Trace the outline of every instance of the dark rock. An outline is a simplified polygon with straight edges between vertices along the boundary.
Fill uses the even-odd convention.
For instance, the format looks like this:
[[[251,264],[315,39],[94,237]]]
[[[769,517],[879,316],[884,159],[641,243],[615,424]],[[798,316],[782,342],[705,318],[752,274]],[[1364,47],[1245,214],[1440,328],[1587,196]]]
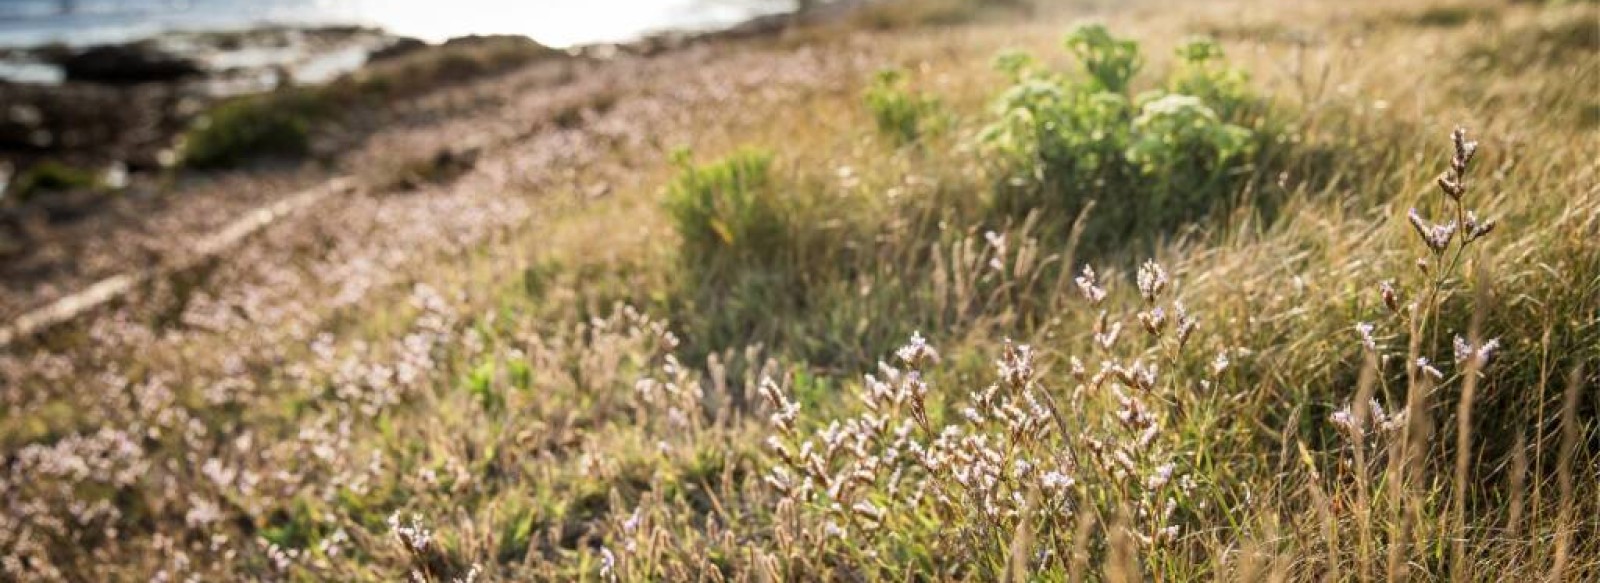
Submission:
[[[204,71],[192,60],[168,54],[155,48],[139,44],[96,46],[66,57],[59,62],[68,81],[81,81],[117,85],[172,82],[203,75]]]
[[[395,58],[426,49],[429,45],[425,42],[415,38],[407,37],[399,37],[386,46],[371,53],[366,60],[370,63],[378,62]]]
[[[520,35],[469,35],[451,38],[446,41],[440,46],[445,49],[487,49],[549,56],[564,55],[564,52],[544,45],[526,36]]]
[[[60,43],[50,43],[26,50],[25,52],[34,59],[43,62],[59,64],[72,57],[75,52],[70,46]],[[18,51],[11,56],[16,56],[25,51]]]
[[[442,46],[449,47],[480,46],[494,44],[505,44],[538,46],[537,42],[528,37],[520,35],[510,35],[492,34],[484,35],[472,34],[447,39]]]

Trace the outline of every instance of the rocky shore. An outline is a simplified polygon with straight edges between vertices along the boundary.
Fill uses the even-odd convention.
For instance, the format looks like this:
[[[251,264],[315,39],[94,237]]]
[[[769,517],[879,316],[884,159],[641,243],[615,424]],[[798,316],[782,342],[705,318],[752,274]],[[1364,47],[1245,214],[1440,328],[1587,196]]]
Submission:
[[[0,49],[0,138],[0,162],[19,173],[46,159],[79,168],[104,169],[118,164],[134,172],[157,169],[172,160],[163,160],[172,138],[217,100],[299,83],[323,83],[360,68],[372,54],[414,44],[372,29],[338,27],[313,29],[269,28],[232,32],[170,33],[130,43],[76,48],[54,45],[22,49]]]
[[[268,27],[239,31],[171,32],[127,43],[82,47],[55,45],[0,50],[0,214],[28,196],[22,189],[82,183],[117,189],[128,180],[154,175],[178,163],[178,138],[222,102],[294,87],[317,87],[362,76],[381,66],[404,71],[406,61],[439,61],[438,66],[461,71],[439,76],[451,82],[504,70],[527,58],[609,59],[621,55],[650,56],[696,44],[772,35],[800,23],[837,20],[860,2],[831,2],[804,13],[758,17],[736,26],[714,31],[661,33],[622,44],[592,45],[558,52],[523,37],[460,37],[436,45],[374,29],[357,27]],[[75,176],[30,176],[32,170],[48,163]]]
[[[808,32],[847,13],[834,2],[833,9],[796,16],[765,17],[713,32],[660,34],[628,43],[555,50],[521,37],[464,37],[435,45],[361,29],[189,34],[188,45],[239,51],[291,46],[284,37],[315,38],[324,49],[359,39],[368,46],[352,69],[319,83],[305,81],[290,68],[197,59],[173,39],[119,45],[118,51],[162,51],[144,56],[115,55],[106,50],[78,49],[71,54],[156,64],[135,82],[126,71],[117,79],[76,79],[45,83],[0,82],[0,273],[6,281],[0,315],[8,316],[119,271],[162,262],[183,247],[181,240],[282,194],[340,175],[359,175],[409,191],[472,168],[473,151],[460,152],[459,121],[523,115],[512,103],[537,102],[535,121],[483,126],[468,132],[477,136],[506,135],[505,140],[543,131],[565,132],[623,99],[611,74],[676,56],[719,54],[733,47]],[[198,129],[282,123],[285,116],[306,143],[290,157],[250,156],[223,173],[195,162],[193,141]],[[284,74],[251,91],[218,91],[227,80]],[[27,59],[44,55],[60,48],[31,49]],[[197,63],[198,75],[173,62]],[[22,58],[13,50],[0,60]],[[566,95],[581,86],[583,97]]]

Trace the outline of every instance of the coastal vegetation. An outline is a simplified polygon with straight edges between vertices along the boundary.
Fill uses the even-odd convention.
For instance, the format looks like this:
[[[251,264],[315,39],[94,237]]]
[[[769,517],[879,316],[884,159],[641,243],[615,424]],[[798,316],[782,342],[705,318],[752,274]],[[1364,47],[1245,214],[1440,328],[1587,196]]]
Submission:
[[[0,572],[9,579],[770,581],[1592,580],[1600,576],[1600,144],[1593,3],[1393,2],[1001,3],[939,1],[926,18],[877,6],[815,27],[597,63],[534,100],[516,75],[553,54],[481,58],[511,80],[498,85],[430,55],[321,87],[289,89],[221,105],[185,137],[184,160],[226,186],[283,187],[229,166],[262,154],[300,154],[351,110],[451,83],[504,106],[373,138],[340,162],[361,168],[361,184],[271,228],[230,255],[159,275],[102,310],[5,346],[0,354]],[[512,137],[456,155],[465,134],[503,129]]]
[[[380,106],[387,101],[408,98],[441,88],[508,71],[535,59],[560,57],[562,53],[522,37],[480,37],[458,39],[436,47],[423,47],[384,58],[366,70],[328,84],[303,87],[286,87],[261,95],[251,95],[228,100],[213,107],[180,137],[182,163],[197,169],[225,168],[263,156],[296,157],[309,153],[314,131],[320,126],[337,126],[352,112]]]

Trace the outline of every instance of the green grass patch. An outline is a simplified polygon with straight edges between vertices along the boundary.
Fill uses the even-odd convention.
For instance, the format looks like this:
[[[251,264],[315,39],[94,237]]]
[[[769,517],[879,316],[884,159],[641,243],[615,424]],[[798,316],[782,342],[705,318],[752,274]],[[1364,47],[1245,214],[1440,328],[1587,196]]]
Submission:
[[[793,230],[789,201],[777,190],[772,168],[773,158],[770,152],[749,149],[736,152],[725,159],[702,165],[694,165],[686,152],[679,154],[680,174],[666,189],[666,208],[683,243],[682,250],[684,262],[703,267],[699,270],[718,280],[730,269],[752,265],[773,265],[783,260],[791,245]]]
[[[885,2],[871,2],[858,9],[852,18],[853,24],[859,27],[878,30],[885,30],[931,26],[954,26],[1004,14],[1030,13],[1034,8],[1030,0],[893,0]]]
[[[918,142],[926,132],[936,130],[941,107],[937,98],[909,90],[903,73],[897,70],[886,70],[879,73],[874,83],[865,93],[865,100],[879,132],[893,140],[896,145],[906,145]]]
[[[24,202],[34,199],[41,195],[72,190],[96,189],[102,185],[97,175],[92,171],[75,167],[53,160],[48,160],[35,165],[20,173],[10,185],[8,197]]]
[[[205,116],[184,136],[181,157],[187,166],[204,169],[230,167],[250,158],[262,156],[299,156],[309,151],[312,124],[327,114],[327,107],[320,103],[316,92],[291,90],[281,94],[251,97],[225,103],[215,108]]]

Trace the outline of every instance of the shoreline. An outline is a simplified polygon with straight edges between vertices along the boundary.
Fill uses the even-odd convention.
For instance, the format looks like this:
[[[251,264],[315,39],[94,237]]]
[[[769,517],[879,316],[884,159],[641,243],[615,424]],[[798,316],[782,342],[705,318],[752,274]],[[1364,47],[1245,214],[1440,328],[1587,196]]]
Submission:
[[[461,36],[435,44],[369,27],[268,25],[236,30],[171,31],[122,43],[73,47],[58,44],[27,47],[0,47],[0,102],[9,103],[8,111],[0,111],[0,208],[17,202],[6,194],[27,171],[41,163],[54,162],[93,173],[159,172],[174,165],[174,139],[216,106],[230,100],[268,94],[287,87],[310,88],[326,86],[366,75],[386,62],[413,59],[480,42],[511,41],[525,45],[527,53],[577,59],[609,59],[620,55],[649,56],[699,43],[760,37],[835,16],[860,2],[845,0],[810,14],[790,12],[758,16],[730,26],[706,30],[664,30],[625,42],[584,44],[563,49],[550,47],[523,35]],[[20,81],[5,74],[18,72],[42,82]]]
[[[795,27],[806,27],[839,21],[871,0],[839,0],[806,10],[758,15],[731,25],[704,29],[664,29],[621,42],[600,42],[557,49],[524,35],[467,35],[433,43],[371,27],[348,25],[309,26],[268,24],[238,29],[168,31],[126,42],[72,47],[61,43],[22,47],[0,47],[0,101],[11,105],[0,113],[0,206],[6,205],[5,184],[41,160],[100,167],[121,164],[134,171],[171,167],[169,140],[216,105],[230,99],[267,94],[285,87],[320,87],[364,74],[383,62],[484,40],[515,40],[544,53],[582,59],[609,59],[620,55],[649,56],[699,43],[738,40],[775,35]]]
[[[607,39],[607,34],[596,34],[592,39],[573,42],[552,42],[530,33],[482,32],[447,35],[412,35],[380,24],[349,19],[331,18],[325,22],[298,22],[287,19],[268,19],[217,26],[171,25],[163,29],[143,31],[83,42],[72,39],[0,44],[0,83],[50,85],[77,81],[61,62],[74,55],[101,48],[125,51],[154,51],[163,55],[195,62],[207,74],[217,74],[236,67],[239,60],[260,62],[244,66],[257,68],[284,65],[294,68],[293,55],[314,60],[351,43],[361,45],[363,56],[382,52],[395,45],[414,46],[439,46],[461,39],[481,36],[504,37],[525,37],[538,44],[574,54],[651,43],[659,39],[713,36],[775,20],[792,21],[801,16],[800,9],[752,9],[749,15],[731,20],[711,18],[645,27]],[[334,72],[313,76],[296,75],[294,79],[309,83],[323,82],[362,67],[357,61]],[[832,12],[860,4],[860,0],[840,0],[811,12]],[[267,51],[282,53],[286,49],[299,55],[278,54],[276,60],[255,53]]]
[[[567,99],[574,86],[593,94],[542,114],[532,130],[516,124],[507,130],[519,135],[553,124],[558,129],[573,127],[610,104],[609,90],[591,87],[614,75],[605,71],[633,69],[693,51],[777,38],[837,19],[841,12],[763,18],[713,32],[662,34],[620,45],[600,45],[564,52],[503,37],[461,39],[438,45],[415,45],[374,59],[353,73],[324,85],[283,88],[244,98],[218,99],[197,95],[191,83],[150,83],[122,86],[76,82],[47,86],[0,83],[0,97],[23,95],[8,102],[39,109],[28,113],[38,125],[70,121],[69,126],[46,126],[77,141],[41,150],[0,149],[0,193],[0,238],[0,260],[12,262],[21,294],[8,309],[39,307],[106,274],[100,269],[79,270],[50,259],[62,252],[146,231],[153,221],[204,228],[211,220],[197,212],[235,214],[243,208],[270,203],[276,195],[252,188],[218,198],[210,183],[294,184],[297,189],[371,165],[369,140],[390,140],[441,121],[438,115],[472,118],[480,108],[498,108],[500,99],[461,101],[479,88],[532,83],[556,101]],[[200,119],[218,114],[231,103],[283,104],[292,106],[305,98],[324,99],[334,115],[313,122],[309,151],[292,159],[269,156],[250,160],[232,170],[215,171],[178,162],[179,145]],[[36,168],[57,168],[69,173],[57,187],[30,197],[16,195]],[[422,181],[433,180],[441,157],[453,160],[457,145],[434,152],[409,152],[397,157],[434,160],[426,169],[411,162]],[[117,255],[115,263],[130,268],[160,260],[168,251],[134,249]],[[489,53],[488,61],[463,61],[472,72],[440,75],[439,64],[474,52]],[[497,42],[532,52],[530,58],[495,65]],[[0,141],[18,138],[15,107],[9,116],[0,111]],[[467,111],[449,103],[473,103]]]

